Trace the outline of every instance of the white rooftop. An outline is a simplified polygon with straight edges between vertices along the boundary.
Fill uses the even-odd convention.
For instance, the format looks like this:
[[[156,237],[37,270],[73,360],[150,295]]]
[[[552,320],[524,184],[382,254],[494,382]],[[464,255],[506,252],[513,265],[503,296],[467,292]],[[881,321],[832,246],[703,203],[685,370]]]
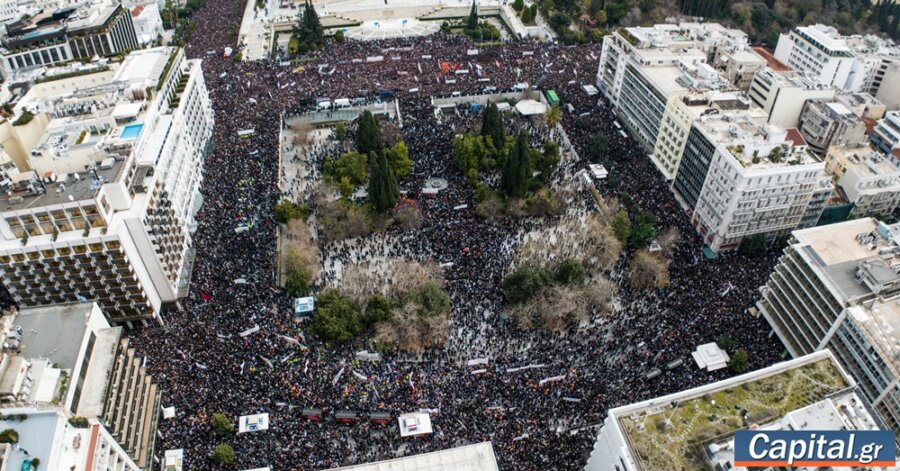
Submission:
[[[535,100],[529,99],[521,100],[515,105],[517,111],[524,116],[528,116],[542,114],[547,111],[547,105],[541,102]]]
[[[709,371],[715,371],[726,367],[730,359],[727,353],[714,342],[706,344],[699,345],[692,355],[699,368]]]
[[[429,453],[366,464],[340,468],[336,471],[348,470],[359,471],[499,471],[494,452],[490,441],[477,444],[470,445]]]

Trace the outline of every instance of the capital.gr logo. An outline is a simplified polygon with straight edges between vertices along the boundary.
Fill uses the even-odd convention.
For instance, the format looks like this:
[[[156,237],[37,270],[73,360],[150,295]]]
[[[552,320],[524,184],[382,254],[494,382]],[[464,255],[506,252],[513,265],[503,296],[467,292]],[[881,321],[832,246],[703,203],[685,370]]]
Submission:
[[[749,430],[735,432],[735,465],[748,467],[783,466],[896,466],[896,450],[895,433],[887,431],[784,431]]]

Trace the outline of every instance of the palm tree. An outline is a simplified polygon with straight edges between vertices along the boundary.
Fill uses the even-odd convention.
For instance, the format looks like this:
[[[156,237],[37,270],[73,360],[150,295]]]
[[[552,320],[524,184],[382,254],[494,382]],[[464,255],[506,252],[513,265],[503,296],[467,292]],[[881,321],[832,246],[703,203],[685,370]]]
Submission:
[[[562,119],[562,114],[560,108],[557,106],[552,106],[546,111],[544,116],[545,122],[549,129],[551,130],[555,129],[557,125],[559,125]]]

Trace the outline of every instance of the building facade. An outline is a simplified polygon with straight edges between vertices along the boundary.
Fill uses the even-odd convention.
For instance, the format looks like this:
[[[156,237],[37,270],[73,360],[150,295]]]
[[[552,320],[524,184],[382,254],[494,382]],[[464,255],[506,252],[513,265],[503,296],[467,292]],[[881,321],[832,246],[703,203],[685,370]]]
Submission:
[[[156,48],[132,53],[110,83],[51,98],[45,106],[56,111],[54,118],[31,153],[30,167],[8,191],[0,207],[0,277],[21,306],[36,306],[80,300],[96,300],[114,323],[162,319],[160,314],[186,295],[193,263],[192,234],[199,205],[203,157],[212,134],[213,116],[199,60],[186,60],[180,49]],[[148,101],[146,89],[155,95]]]
[[[822,161],[809,152],[796,129],[785,130],[769,125],[762,125],[741,111],[705,116],[695,122],[689,135],[681,165],[672,187],[676,196],[690,213],[692,223],[713,251],[736,249],[744,238],[751,236],[777,237],[787,235],[797,227],[810,227],[817,222],[833,189]]]
[[[834,182],[853,206],[850,217],[885,216],[893,215],[900,204],[900,166],[897,161],[866,146],[853,147],[833,146],[826,153],[826,169],[832,176]]]
[[[781,127],[790,128],[799,126],[799,122],[803,107],[808,100],[818,99],[831,100],[835,97],[835,90],[830,86],[817,81],[789,74],[780,73],[770,68],[766,67],[755,75],[749,91],[749,95],[754,104],[764,110],[769,117],[768,123]]]
[[[804,104],[799,121],[799,130],[811,150],[819,155],[824,155],[830,146],[850,146],[854,147],[865,143],[867,139],[865,123],[849,109],[840,103],[823,100],[809,100]]]
[[[150,469],[155,461],[154,450],[158,420],[161,410],[161,392],[143,367],[143,361],[128,345],[128,340],[122,337],[123,328],[110,326],[97,303],[74,303],[54,306],[24,309],[5,320],[4,331],[7,341],[0,364],[0,399],[5,407],[28,407],[43,410],[56,410],[68,417],[78,417],[96,421],[139,468]]]
[[[780,35],[774,54],[775,58],[789,66],[794,70],[803,73],[819,82],[846,90],[859,91],[864,81],[864,74],[860,78],[860,72],[855,64],[855,57],[853,53],[834,28],[818,24],[810,26],[799,26],[792,29],[789,33]]]
[[[792,356],[829,349],[860,386],[860,390],[888,426],[895,431],[900,430],[900,360],[895,353],[896,341],[894,334],[900,326],[900,312],[897,305],[900,283],[895,257],[900,251],[897,236],[897,227],[890,227],[871,218],[866,218],[796,231],[765,287],[757,306]]]
[[[900,111],[890,111],[877,123],[870,135],[870,139],[873,145],[874,145],[883,152],[890,155],[894,149],[900,147]]]
[[[0,409],[3,415],[22,415],[27,418],[23,421],[0,420],[0,426],[4,429],[10,428],[17,431],[19,436],[19,444],[0,444],[0,456],[4,457],[0,465],[0,471],[19,471],[23,469],[32,469],[34,460],[39,460],[39,469],[78,471],[112,470],[119,471],[139,471],[143,470],[128,455],[110,434],[104,426],[95,420],[89,420],[84,423],[73,424],[66,415],[56,410],[28,408]],[[146,471],[151,468],[142,468]]]
[[[0,68],[5,78],[18,71],[52,66],[76,60],[90,60],[95,56],[106,57],[128,52],[139,47],[131,15],[121,4],[101,4],[61,8],[48,15],[37,13],[28,15],[6,24],[6,33],[0,40]]]

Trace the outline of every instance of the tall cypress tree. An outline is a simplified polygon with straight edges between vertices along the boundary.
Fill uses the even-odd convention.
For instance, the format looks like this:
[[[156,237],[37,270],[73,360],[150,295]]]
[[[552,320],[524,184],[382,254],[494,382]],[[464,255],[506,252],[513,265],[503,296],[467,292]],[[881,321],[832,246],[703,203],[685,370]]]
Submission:
[[[396,178],[384,152],[376,153],[372,151],[369,155],[369,159],[375,162],[373,166],[368,188],[368,198],[375,208],[377,212],[382,213],[394,207],[399,196],[399,187]]]
[[[484,112],[482,124],[481,135],[492,139],[494,147],[499,151],[503,148],[504,140],[504,126],[502,120],[502,116],[498,108],[495,103],[491,102],[487,106]]]
[[[531,172],[528,153],[529,149],[528,141],[524,132],[520,132],[516,140],[515,146],[504,163],[501,176],[500,189],[506,196],[517,198],[521,198],[525,196]]]
[[[473,0],[469,16],[468,16],[466,29],[472,30],[477,29],[479,24],[478,19],[477,6],[475,0]]]
[[[381,152],[383,144],[378,123],[370,111],[366,110],[361,116],[360,119],[356,142],[357,146],[357,151],[364,154],[368,154],[372,152]]]

